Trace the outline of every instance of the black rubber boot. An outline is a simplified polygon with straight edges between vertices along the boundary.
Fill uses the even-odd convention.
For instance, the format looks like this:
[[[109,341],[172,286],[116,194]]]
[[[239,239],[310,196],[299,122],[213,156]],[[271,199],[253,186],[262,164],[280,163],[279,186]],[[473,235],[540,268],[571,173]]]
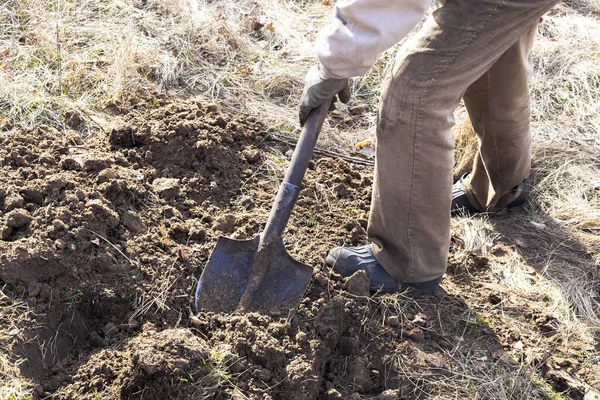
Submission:
[[[481,212],[474,207],[468,198],[463,180],[468,176],[468,172],[459,178],[452,188],[452,200],[451,215],[469,215]],[[521,192],[518,197],[506,206],[506,208],[512,208],[522,206],[527,200],[532,188],[527,178],[523,182],[523,187]],[[518,186],[513,189],[513,190],[517,190]]]
[[[392,293],[406,290],[421,293],[433,293],[438,287],[442,277],[431,281],[420,283],[401,283],[390,275],[384,269],[374,256],[371,245],[370,244],[357,247],[337,247],[331,250],[326,258],[326,262],[329,266],[333,267],[336,272],[345,277],[349,277],[359,270],[364,270],[370,279],[370,291],[373,293]]]

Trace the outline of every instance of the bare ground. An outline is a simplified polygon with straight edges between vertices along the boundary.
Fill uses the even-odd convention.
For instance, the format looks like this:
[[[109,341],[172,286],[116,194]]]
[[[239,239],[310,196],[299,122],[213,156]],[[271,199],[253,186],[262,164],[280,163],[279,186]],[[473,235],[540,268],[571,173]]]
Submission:
[[[2,135],[1,205],[3,210],[0,279],[6,304],[21,302],[32,312],[27,324],[11,332],[17,338],[5,350],[22,359],[20,370],[34,385],[34,396],[59,399],[110,398],[332,398],[501,398],[553,398],[560,396],[578,398],[599,389],[598,336],[561,332],[552,297],[535,290],[520,292],[505,286],[498,272],[520,274],[527,285],[544,288],[546,281],[535,264],[528,264],[526,248],[516,257],[513,227],[528,210],[467,221],[484,225],[490,236],[477,246],[466,241],[464,221],[456,220],[449,271],[438,294],[413,298],[402,295],[369,297],[364,275],[343,280],[323,265],[323,257],[332,245],[365,243],[372,169],[331,158],[317,158],[312,162],[298,205],[286,233],[288,251],[296,258],[315,267],[315,276],[298,312],[289,322],[258,315],[192,315],[191,297],[197,279],[219,234],[248,239],[260,231],[286,161],[289,147],[269,138],[273,130],[251,117],[223,113],[215,106],[192,101],[150,100],[137,111],[122,114],[113,130],[81,142],[66,139],[61,131],[48,127]]]

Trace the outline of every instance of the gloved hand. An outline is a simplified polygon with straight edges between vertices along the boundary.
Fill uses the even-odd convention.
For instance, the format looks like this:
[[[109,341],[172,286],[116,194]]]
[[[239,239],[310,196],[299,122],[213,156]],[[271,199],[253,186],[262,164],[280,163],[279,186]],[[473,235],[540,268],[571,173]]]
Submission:
[[[333,96],[332,105],[336,100],[336,95],[342,103],[347,103],[350,98],[350,90],[347,78],[341,79],[328,78],[322,70],[317,66],[313,66],[309,70],[306,76],[304,90],[301,98],[299,116],[301,126],[303,126],[311,110],[318,107],[324,103],[326,99]]]

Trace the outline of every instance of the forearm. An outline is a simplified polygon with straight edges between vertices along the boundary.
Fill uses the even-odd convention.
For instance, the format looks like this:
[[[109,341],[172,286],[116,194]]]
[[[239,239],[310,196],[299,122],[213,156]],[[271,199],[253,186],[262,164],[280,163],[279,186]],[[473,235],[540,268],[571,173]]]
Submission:
[[[386,50],[404,38],[423,16],[431,4],[431,0],[342,0],[336,5],[331,23],[321,30],[317,39],[318,54],[322,69],[330,78],[345,78],[361,75],[368,71],[374,64],[379,54]]]

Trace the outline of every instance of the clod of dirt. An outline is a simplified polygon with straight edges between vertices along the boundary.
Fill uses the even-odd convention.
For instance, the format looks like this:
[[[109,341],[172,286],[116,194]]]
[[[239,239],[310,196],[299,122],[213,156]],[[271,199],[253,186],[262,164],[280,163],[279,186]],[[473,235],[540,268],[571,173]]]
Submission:
[[[103,170],[107,168],[111,165],[112,160],[108,157],[91,157],[83,160],[83,168],[87,171],[99,171]]]
[[[102,347],[106,346],[106,341],[100,336],[98,332],[94,331],[92,331],[91,333],[90,331],[89,339],[88,339],[91,346],[96,347]]]
[[[116,170],[113,168],[108,168],[103,170],[98,174],[97,181],[98,185],[99,184],[111,181],[117,179],[118,175]]]
[[[253,149],[251,150],[245,150],[243,154],[245,158],[248,163],[253,164],[260,160],[260,151],[257,149]]]
[[[236,219],[235,215],[228,214],[218,218],[213,226],[213,229],[228,234],[233,232],[235,228]]]
[[[21,194],[27,203],[32,203],[37,205],[42,206],[44,202],[44,196],[41,190],[37,188],[32,186],[28,186],[21,190]]]
[[[81,158],[73,156],[66,156],[60,161],[59,166],[62,170],[73,171],[79,171],[83,169],[83,163],[81,159]]]
[[[17,194],[10,194],[5,198],[4,203],[4,211],[7,212],[13,210],[13,209],[22,208],[25,204],[24,198],[21,195]]]
[[[64,115],[64,120],[67,125],[73,128],[77,128],[83,121],[82,117],[75,111],[66,111]]]
[[[178,179],[168,178],[159,178],[154,180],[153,185],[153,190],[158,194],[160,198],[167,200],[176,196],[179,195],[181,189]]]
[[[357,105],[348,108],[348,112],[352,115],[362,115],[366,110],[366,106],[364,105]]]
[[[118,215],[115,211],[111,210],[108,205],[104,203],[99,198],[94,200],[89,200],[85,205],[90,217],[94,217],[98,220],[105,222],[109,228],[114,228],[120,223],[120,219]]]
[[[31,215],[26,210],[22,209],[16,209],[7,214],[7,226],[13,228],[20,228],[24,227],[29,224],[32,220]]]
[[[139,234],[147,231],[147,227],[142,218],[138,214],[128,211],[126,211],[121,214],[121,223],[129,230],[133,233]]]
[[[363,296],[368,297],[370,294],[370,280],[365,271],[361,270],[356,272],[346,280],[346,290],[350,293],[356,296]]]

